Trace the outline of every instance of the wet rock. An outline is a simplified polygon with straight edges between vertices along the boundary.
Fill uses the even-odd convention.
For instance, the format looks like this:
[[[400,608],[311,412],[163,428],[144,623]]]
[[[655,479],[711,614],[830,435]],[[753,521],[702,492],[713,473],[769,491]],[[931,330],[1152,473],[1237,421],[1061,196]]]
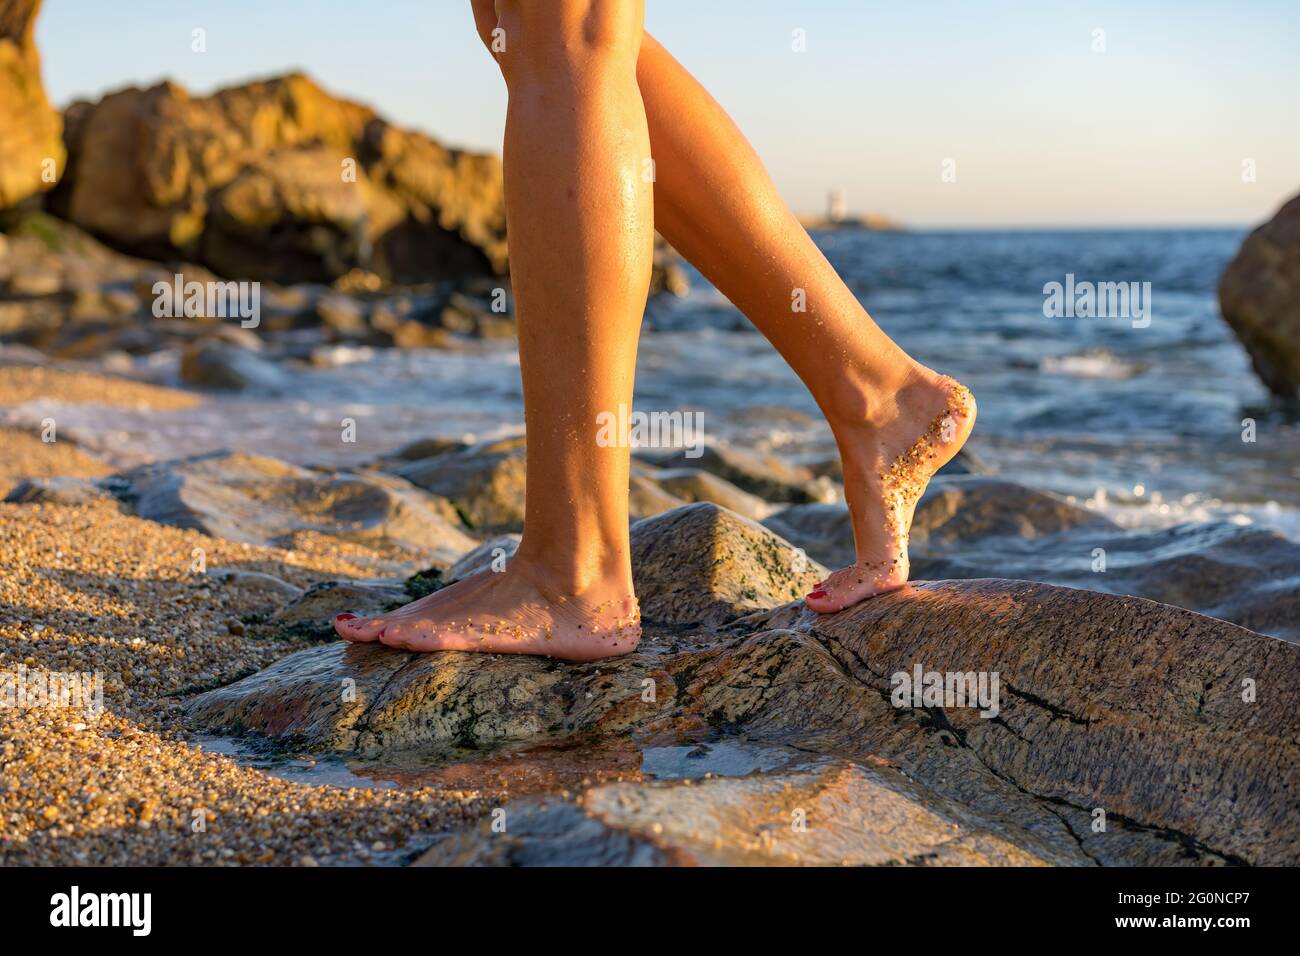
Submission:
[[[260,357],[256,352],[224,341],[211,339],[190,345],[182,352],[179,368],[179,377],[182,382],[191,386],[224,390],[256,390],[271,393],[282,393],[289,387],[287,377],[277,365]]]
[[[1010,482],[976,476],[940,476],[931,482],[916,510],[911,531],[910,548],[914,578],[920,577],[932,552],[939,557],[962,554],[984,541],[997,539],[997,554],[1002,554],[1009,545],[1004,539],[1025,540],[1077,530],[1082,534],[1117,528],[1110,520],[1059,498]],[[831,568],[852,564],[856,558],[851,520],[845,505],[803,504],[790,506],[768,517],[764,524]],[[993,563],[982,568],[978,574],[944,574],[957,577],[986,576],[993,571],[1021,576],[1019,567]],[[984,560],[993,557],[980,551]]]
[[[1220,279],[1218,293],[1222,314],[1249,354],[1255,371],[1266,386],[1277,395],[1294,400],[1300,397],[1300,195],[1287,202],[1270,221],[1257,228],[1248,236]]]
[[[551,798],[516,802],[507,809],[507,833],[491,834],[491,820],[441,841],[421,857],[415,865],[744,866],[799,865],[1043,865],[1087,862],[1082,854],[1054,848],[1025,831],[982,820],[959,805],[919,786],[888,765],[873,766],[825,758],[808,761],[806,768],[741,777],[655,783],[614,783],[590,788],[574,803]]]
[[[644,621],[660,624],[717,625],[760,608],[773,607],[800,597],[827,572],[790,544],[762,526],[711,503],[695,503],[637,522],[631,530],[633,575]]]
[[[847,507],[842,504],[800,504],[788,506],[764,519],[763,525],[803,550],[816,560],[831,568],[845,567],[855,562],[856,554],[851,520]]]
[[[104,480],[104,484],[143,518],[181,527],[195,528],[213,536],[253,544],[292,547],[295,534],[311,532],[369,544],[390,546],[447,565],[477,544],[447,517],[451,513],[446,503],[388,475],[317,472],[266,457],[224,451],[144,466]]]
[[[1102,516],[1052,495],[1010,482],[977,477],[938,478],[930,484],[917,508],[911,531],[911,546],[924,552],[928,548],[954,548],[974,539],[989,537],[1033,538],[1084,528],[1091,532],[1116,528],[1113,523]]]
[[[665,454],[641,456],[658,466],[667,469],[684,468],[703,469],[762,499],[771,502],[832,502],[838,500],[838,494],[830,480],[816,477],[808,467],[788,463],[777,456],[720,444],[706,445],[698,456],[690,457],[687,450]]]
[[[1193,610],[1289,641],[1300,640],[1300,546],[1275,532],[1225,523],[1183,525],[1152,531],[1130,531],[1104,525],[1022,541],[1003,537],[971,538],[956,546],[925,552],[914,565],[915,577],[971,578],[985,576],[993,569],[1027,579],[1113,593],[1135,595]]]
[[[64,168],[65,152],[61,136],[62,122],[59,113],[51,106],[42,83],[40,58],[34,39],[35,24],[41,5],[39,0],[8,0],[0,14],[0,210],[7,209],[32,196],[50,189]]]
[[[332,621],[337,614],[349,612],[364,616],[370,616],[407,603],[414,598],[401,585],[344,581],[327,581],[315,585],[298,595],[275,613],[270,622],[291,633],[318,639],[335,637]]]
[[[114,500],[111,494],[99,487],[97,483],[89,479],[66,477],[42,477],[25,479],[11,489],[4,499],[4,503],[33,504],[81,505]]]
[[[629,515],[633,521],[663,513],[684,504],[684,500],[663,489],[655,478],[648,474],[634,473],[630,476],[629,491]]]
[[[350,296],[334,293],[329,293],[320,297],[315,304],[316,315],[324,326],[341,336],[348,337],[359,337],[368,332],[365,311],[359,302]]]
[[[1147,598],[1189,609],[1289,640],[1300,640],[1300,546],[1275,533],[1228,524],[1186,525],[1155,531],[1127,531],[1103,516],[1054,496],[1005,481],[974,476],[937,477],[918,506],[911,537],[912,579],[982,578],[994,574]],[[831,568],[850,565],[856,558],[849,514],[843,505],[792,505],[766,518],[763,524]]]
[[[663,470],[653,477],[660,488],[684,502],[711,502],[743,516],[759,521],[772,509],[763,499],[742,490],[730,482],[707,471],[693,468],[675,468]]]
[[[871,600],[837,615],[813,616],[796,603],[757,613],[691,643],[672,631],[651,630],[637,653],[581,666],[523,657],[448,653],[420,655],[340,642],[288,656],[259,674],[193,699],[190,719],[205,730],[254,731],[307,746],[386,756],[418,750],[428,759],[452,759],[466,747],[480,750],[576,740],[678,737],[766,742],[809,754],[810,766],[759,770],[733,781],[605,785],[580,795],[577,808],[512,804],[511,841],[458,833],[431,858],[489,862],[537,860],[560,839],[568,861],[763,862],[1027,862],[1172,865],[1234,862],[1285,866],[1300,862],[1300,808],[1292,798],[1300,780],[1300,647],[1151,601],[1024,582],[981,580],[920,585]],[[985,699],[926,701],[895,693],[901,676],[917,670],[984,678]],[[807,841],[788,833],[795,805],[808,811]],[[662,597],[647,580],[637,585],[649,605]],[[1106,830],[1093,829],[1101,810]],[[566,831],[584,838],[563,844]]]
[[[417,486],[451,501],[470,527],[485,534],[522,530],[524,515],[526,468],[523,437],[481,443],[393,467],[391,472]]]

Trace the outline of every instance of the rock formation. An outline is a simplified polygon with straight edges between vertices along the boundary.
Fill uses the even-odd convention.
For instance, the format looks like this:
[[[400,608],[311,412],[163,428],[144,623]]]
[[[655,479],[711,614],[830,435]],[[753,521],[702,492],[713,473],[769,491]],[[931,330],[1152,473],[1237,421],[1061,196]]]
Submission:
[[[365,106],[329,95],[303,74],[293,74],[196,98],[174,83],[112,93],[97,103],[77,103],[66,111],[69,169],[56,197],[55,209],[75,223],[120,247],[152,258],[196,260],[224,276],[277,281],[332,281],[358,265],[398,282],[504,271],[505,243],[500,164],[496,157],[446,148],[426,136],[396,128]]]
[[[40,57],[34,42],[34,26],[41,4],[40,0],[7,0],[0,8],[0,211],[10,208],[29,197],[52,188],[58,176],[63,173],[65,154],[61,137],[62,119],[48,101],[41,79]]]
[[[294,535],[307,532],[390,547],[446,566],[478,542],[463,531],[451,504],[390,476],[318,472],[273,459],[247,454],[218,452],[172,461],[147,465],[101,480],[100,485],[110,490],[140,517],[181,527],[195,528],[217,537],[254,544],[292,547]]]
[[[1300,861],[1300,810],[1291,798],[1300,782],[1300,647],[1151,601],[1023,582],[984,580],[922,584],[819,618],[764,581],[791,547],[768,531],[708,504],[694,504],[640,523],[635,531],[637,589],[647,610],[648,635],[634,655],[582,666],[506,655],[408,654],[380,646],[333,643],[288,656],[261,673],[195,698],[189,708],[194,725],[209,731],[254,732],[300,747],[330,749],[407,767],[414,758],[435,764],[508,748],[523,760],[536,748],[570,747],[572,762],[613,749],[644,770],[628,779],[509,803],[508,838],[475,827],[442,839],[426,856],[426,863],[801,863],[1294,864]],[[921,702],[897,695],[898,677],[923,673],[998,676],[992,712],[951,700]],[[768,756],[706,780],[685,770],[653,771],[649,754],[665,741],[692,746],[707,769],[710,748],[763,747]]]
[[[1300,399],[1300,195],[1286,203],[1270,221],[1257,228],[1248,236],[1220,279],[1218,292],[1222,314],[1249,353],[1255,371],[1270,390],[1283,398]]]

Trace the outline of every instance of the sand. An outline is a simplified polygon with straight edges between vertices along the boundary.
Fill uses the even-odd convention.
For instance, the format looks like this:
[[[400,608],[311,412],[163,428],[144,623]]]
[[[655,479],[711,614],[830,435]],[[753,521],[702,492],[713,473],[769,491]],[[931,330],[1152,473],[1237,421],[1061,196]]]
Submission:
[[[328,864],[402,859],[398,844],[445,828],[486,812],[485,797],[477,791],[373,790],[292,784],[197,747],[181,724],[181,699],[197,690],[227,683],[305,645],[252,623],[268,609],[266,592],[250,583],[221,584],[215,572],[228,567],[265,572],[301,587],[336,576],[367,577],[384,556],[360,546],[314,537],[297,542],[299,550],[252,547],[146,521],[121,513],[113,501],[83,505],[0,505],[0,674],[90,672],[102,675],[104,712],[98,718],[72,706],[0,706],[0,864]],[[102,475],[108,467],[64,442],[48,444],[20,432],[2,436],[12,454],[0,475],[0,485],[28,475]],[[31,400],[32,389],[50,386],[48,370],[0,368],[0,403]],[[114,382],[122,400],[167,402],[167,390]],[[93,385],[73,375],[68,395]],[[207,573],[193,572],[196,549],[201,549]]]

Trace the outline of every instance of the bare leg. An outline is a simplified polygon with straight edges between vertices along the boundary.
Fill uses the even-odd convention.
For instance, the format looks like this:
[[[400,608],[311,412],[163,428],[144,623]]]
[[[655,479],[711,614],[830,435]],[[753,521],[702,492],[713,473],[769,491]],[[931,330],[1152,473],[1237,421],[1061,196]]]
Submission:
[[[651,151],[635,70],[642,29],[642,3],[629,0],[497,0],[494,25],[504,31],[505,51],[497,54],[509,91],[504,151],[506,202],[528,441],[525,530],[519,551],[503,574],[488,572],[380,618],[337,620],[340,636],[418,650],[478,650],[590,660],[631,651],[641,636],[631,578],[628,530],[629,450],[597,443],[597,415],[631,403],[638,333],[649,282],[653,237],[652,187],[642,168]],[[490,11],[476,3],[481,30]]]
[[[975,404],[968,390],[914,361],[873,322],[781,199],[752,147],[709,93],[651,36],[644,36],[636,71],[646,111],[656,170],[655,219],[657,229],[764,333],[812,392],[833,430],[841,454],[847,500],[855,533],[857,564],[833,574],[806,602],[816,611],[835,611],[877,593],[901,586],[908,579],[907,536],[915,504],[931,475],[960,449],[974,424]]]

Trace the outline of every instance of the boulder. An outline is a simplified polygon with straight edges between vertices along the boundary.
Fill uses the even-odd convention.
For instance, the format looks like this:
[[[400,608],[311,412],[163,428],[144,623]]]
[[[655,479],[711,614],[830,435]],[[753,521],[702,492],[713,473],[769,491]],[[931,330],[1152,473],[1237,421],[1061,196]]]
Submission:
[[[826,569],[809,560],[804,553],[759,524],[711,503],[695,503],[635,523],[631,535],[633,575],[644,622],[678,625],[719,625],[757,609],[776,606],[801,597],[826,574]]]
[[[465,752],[600,742],[635,750],[669,738],[708,746],[742,740],[797,751],[806,761],[734,769],[731,779],[600,784],[567,801],[558,796],[510,804],[509,840],[472,829],[440,841],[427,862],[890,863],[1223,864],[1296,865],[1300,858],[1300,682],[1300,647],[1155,602],[1026,582],[978,580],[911,586],[831,616],[815,616],[796,603],[758,612],[685,642],[678,629],[650,627],[637,653],[581,666],[511,655],[406,653],[375,645],[333,644],[292,654],[258,674],[191,700],[190,721],[205,732],[256,732],[301,747],[339,750],[406,767],[416,751],[425,762],[456,761]],[[994,689],[982,701],[916,698],[897,689],[919,669],[925,674],[970,675]],[[668,582],[653,578],[637,583],[644,603],[656,607]],[[807,835],[790,834],[794,810],[803,810]]]
[[[0,211],[13,207],[27,198],[50,189],[64,171],[65,151],[61,136],[62,120],[59,113],[51,106],[42,83],[40,59],[34,40],[35,24],[42,0],[8,0],[0,10]]]
[[[75,103],[65,114],[70,167],[55,202],[64,216],[117,246],[149,257],[192,259],[227,275],[250,279],[327,282],[360,267],[393,281],[420,281],[505,270],[504,212],[500,163],[495,157],[446,148],[426,136],[397,128],[365,106],[330,95],[301,73],[194,96],[172,82],[110,94],[96,103]]]
[[[392,467],[392,473],[427,491],[450,500],[471,528],[484,533],[516,532],[522,529],[524,517],[526,469],[524,439],[519,437],[483,442]]]
[[[446,566],[477,544],[454,523],[455,514],[445,500],[440,500],[388,475],[317,472],[270,458],[239,453],[215,452],[187,458],[147,465],[104,479],[103,483],[141,517],[171,525],[197,529],[213,536],[258,545],[292,547],[295,536],[306,531],[365,544],[389,547]]]
[[[179,364],[179,380],[185,384],[196,387],[230,391],[252,390],[272,394],[282,393],[290,387],[288,378],[279,366],[263,358],[255,351],[217,339],[205,339],[186,346],[182,351]]]
[[[1223,317],[1243,344],[1260,379],[1275,395],[1294,400],[1300,397],[1300,195],[1286,202],[1273,218],[1250,233],[1220,278],[1218,289],[1219,302]]]
[[[702,469],[690,468],[675,468],[662,470],[654,476],[654,480],[661,489],[683,502],[711,502],[743,516],[760,521],[771,509],[767,502],[757,496],[744,491],[725,479]]]
[[[416,861],[417,866],[473,865],[732,866],[812,865],[816,866],[953,865],[1017,866],[1079,863],[1078,854],[1054,848],[1023,829],[1011,831],[921,787],[890,766],[819,757],[796,769],[738,777],[644,783],[613,783],[589,788],[574,802],[546,798],[517,802],[509,808],[507,832],[492,834],[490,820],[440,841]]]
[[[665,469],[687,468],[707,471],[766,501],[773,502],[832,502],[838,500],[836,489],[829,479],[817,476],[807,467],[789,463],[775,455],[748,450],[725,444],[713,444],[702,447],[698,456],[691,457],[688,450],[665,453],[647,453],[639,457]]]
[[[1232,622],[1275,637],[1300,641],[1300,546],[1276,533],[1224,523],[1186,525],[1152,531],[1123,529],[1105,517],[1061,498],[1009,482],[975,476],[936,477],[919,503],[912,528],[910,548],[912,579],[980,578],[993,574],[1150,598]],[[764,525],[807,552],[814,559],[836,569],[856,560],[850,517],[844,505],[792,505],[766,518]]]
[[[1193,610],[1287,640],[1300,642],[1300,545],[1273,531],[1222,523],[1181,525],[1156,531],[1095,527],[1023,541],[997,536],[971,538],[956,546],[923,551],[913,565],[914,577],[979,578],[994,570],[1023,578],[1118,594],[1136,595]]]
[[[682,499],[668,492],[651,475],[634,472],[629,479],[629,515],[633,521],[663,513],[686,503]]]
[[[13,487],[3,499],[5,503],[36,504],[81,505],[114,500],[113,495],[103,489],[92,479],[59,476],[55,477],[41,477],[25,479]]]

